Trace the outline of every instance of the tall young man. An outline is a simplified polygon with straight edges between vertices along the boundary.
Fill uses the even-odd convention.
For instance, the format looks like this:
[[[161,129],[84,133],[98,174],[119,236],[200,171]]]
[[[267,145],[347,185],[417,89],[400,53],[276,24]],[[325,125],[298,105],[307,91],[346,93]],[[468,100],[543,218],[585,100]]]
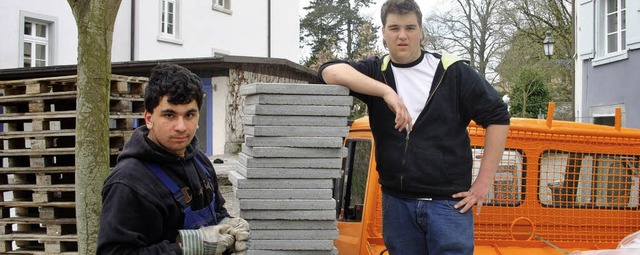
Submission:
[[[381,12],[383,41],[390,53],[381,58],[373,57],[357,62],[333,61],[324,64],[319,71],[319,78],[326,83],[348,86],[354,95],[367,104],[369,112],[369,119],[376,147],[377,170],[383,193],[383,236],[386,247],[391,255],[437,254],[473,254],[474,247],[472,206],[477,205],[476,212],[480,214],[480,208],[492,182],[504,149],[510,118],[506,105],[487,81],[463,61],[450,55],[429,52],[422,49],[424,40],[421,11],[414,0],[387,0],[382,7]],[[467,127],[471,119],[486,128],[485,147],[478,176],[472,184],[472,157]]]

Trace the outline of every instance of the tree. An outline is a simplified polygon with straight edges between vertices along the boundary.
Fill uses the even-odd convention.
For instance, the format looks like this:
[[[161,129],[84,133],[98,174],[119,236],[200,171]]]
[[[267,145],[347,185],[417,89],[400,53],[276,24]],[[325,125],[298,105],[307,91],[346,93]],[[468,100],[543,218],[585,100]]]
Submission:
[[[121,0],[104,1],[100,0],[68,0],[77,24],[78,31],[77,98],[76,102],[77,108],[75,153],[76,179],[76,213],[78,244],[79,254],[95,254],[101,208],[101,187],[109,172],[110,167],[109,156],[109,91],[111,71],[111,55],[112,39],[115,20]]]
[[[514,26],[517,30],[522,32],[540,45],[540,50],[542,51],[541,44],[545,37],[545,32],[549,30],[552,32],[556,45],[554,55],[564,58],[572,58],[574,54],[573,32],[573,0],[560,0],[556,1],[540,0],[513,0],[504,5],[502,12],[509,23]]]
[[[505,14],[505,18],[521,33],[521,36],[528,37],[531,43],[528,47],[532,45],[537,45],[536,49],[542,54],[542,41],[544,40],[546,31],[551,31],[555,41],[554,54],[550,60],[544,59],[547,63],[545,74],[550,77],[549,88],[553,95],[553,99],[557,104],[563,102],[569,105],[564,112],[562,107],[556,107],[557,118],[574,121],[574,60],[575,56],[573,16],[574,16],[574,0],[560,0],[556,1],[538,0],[514,0],[507,3],[501,12]]]
[[[498,8],[506,2],[503,0],[456,0],[456,6],[442,13],[435,13],[425,18],[425,28],[428,38],[432,39],[432,45],[459,55],[468,57],[473,67],[484,77],[492,81],[497,77],[493,74],[493,70],[499,61],[499,57],[500,51],[505,49],[513,29],[503,20]]]
[[[498,89],[510,95],[511,89],[511,85],[518,81],[523,67],[538,69],[542,72],[547,61],[546,57],[540,47],[531,47],[531,45],[535,45],[540,43],[533,41],[529,36],[518,30],[512,37],[508,43],[509,48],[500,55],[501,59],[500,63],[495,69],[501,79],[493,85]]]
[[[514,85],[510,94],[510,111],[513,116],[518,117],[522,117],[535,118],[539,112],[546,112],[547,106],[550,99],[549,92],[545,85],[544,77],[540,72],[535,69],[529,68],[523,68],[520,73],[517,81]]]
[[[302,8],[310,12],[300,21],[301,35],[300,40],[304,46],[310,47],[311,53],[309,57],[304,61],[304,65],[310,67],[314,67],[328,59],[335,58],[340,58],[348,60],[355,60],[360,59],[368,53],[377,53],[376,48],[378,27],[373,24],[371,17],[364,17],[360,15],[359,11],[364,8],[368,7],[372,2],[372,0],[311,0],[309,6]]]
[[[383,54],[376,46],[378,39],[379,27],[374,25],[371,17],[362,17],[358,11],[371,5],[372,0],[312,0],[309,6],[302,8],[310,12],[300,21],[301,33],[300,41],[305,45],[311,48],[311,55],[304,61],[304,65],[313,69],[318,69],[322,63],[338,58],[350,61],[359,60],[371,56],[378,56]],[[367,110],[365,103],[355,98],[351,111],[350,119],[356,119],[365,115]]]

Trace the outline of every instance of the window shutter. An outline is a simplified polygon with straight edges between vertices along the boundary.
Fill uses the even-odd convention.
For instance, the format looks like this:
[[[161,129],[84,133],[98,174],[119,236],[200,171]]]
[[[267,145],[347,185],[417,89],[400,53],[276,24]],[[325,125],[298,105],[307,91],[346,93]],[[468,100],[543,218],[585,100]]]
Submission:
[[[640,24],[640,1],[636,0],[632,0],[630,1],[626,1],[626,27],[627,31],[626,33],[627,49],[636,49],[640,48],[640,26],[637,25]]]
[[[578,41],[579,57],[582,59],[588,59],[593,58],[594,50],[595,32],[595,23],[596,19],[594,9],[594,0],[580,0],[579,10],[578,33]]]

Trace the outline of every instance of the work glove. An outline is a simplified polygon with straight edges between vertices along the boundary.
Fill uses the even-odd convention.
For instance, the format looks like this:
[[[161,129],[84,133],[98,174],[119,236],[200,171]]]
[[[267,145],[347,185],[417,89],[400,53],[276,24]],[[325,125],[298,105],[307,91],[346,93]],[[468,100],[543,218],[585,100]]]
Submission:
[[[178,242],[183,250],[183,255],[222,255],[225,250],[232,248],[235,241],[234,235],[229,234],[232,226],[224,224],[219,224],[217,225],[209,226],[198,229],[183,229],[179,230]]]
[[[229,227],[229,234],[233,236],[235,240],[235,244],[233,245],[232,249],[235,253],[235,255],[242,255],[246,254],[246,252],[249,246],[250,238],[250,227],[249,223],[245,220],[238,217],[234,218],[228,217],[221,221],[219,225],[225,225]]]

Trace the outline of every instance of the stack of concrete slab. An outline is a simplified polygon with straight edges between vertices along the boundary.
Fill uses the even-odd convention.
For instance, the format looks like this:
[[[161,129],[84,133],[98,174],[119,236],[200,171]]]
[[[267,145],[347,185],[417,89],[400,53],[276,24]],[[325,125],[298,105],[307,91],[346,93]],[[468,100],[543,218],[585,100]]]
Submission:
[[[338,254],[332,242],[338,237],[336,221],[336,203],[332,196],[333,179],[339,177],[343,158],[348,153],[341,143],[348,132],[347,120],[352,102],[346,87],[334,85],[265,83],[244,85],[240,90],[240,94],[245,97],[243,116],[245,141],[239,154],[237,170],[229,172],[229,178],[239,201],[240,217],[247,219],[251,225],[251,243],[248,255],[327,254]]]

